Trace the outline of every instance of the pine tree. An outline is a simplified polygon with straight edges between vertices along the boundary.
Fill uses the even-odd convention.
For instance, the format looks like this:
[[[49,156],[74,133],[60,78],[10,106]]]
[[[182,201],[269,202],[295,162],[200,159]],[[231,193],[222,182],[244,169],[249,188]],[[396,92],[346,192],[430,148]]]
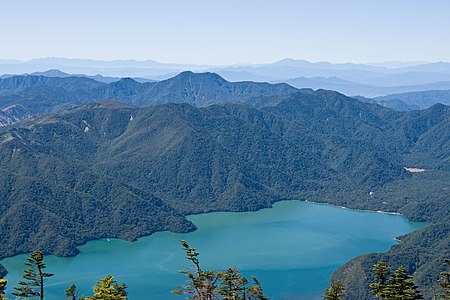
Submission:
[[[338,282],[334,283],[333,281],[330,286],[324,292],[323,299],[328,300],[342,300],[343,298],[343,293],[345,289],[344,285],[342,283]]]
[[[7,286],[7,281],[3,279],[0,279],[0,300],[5,300],[7,299],[5,294],[6,284]]]
[[[201,269],[198,258],[199,254],[195,248],[191,248],[186,241],[182,240],[181,243],[186,253],[186,258],[194,264],[193,270],[180,270],[179,272],[188,276],[188,285],[180,289],[171,291],[172,293],[188,295],[188,299],[199,300],[268,300],[256,278],[252,277],[254,285],[248,287],[248,281],[236,268],[230,268],[223,272],[205,271]]]
[[[375,295],[377,299],[387,299],[387,292],[386,287],[388,283],[390,275],[390,269],[389,265],[388,265],[382,261],[379,261],[374,267],[373,269],[375,282],[370,284],[371,290],[372,288],[371,293]]]
[[[235,268],[230,268],[226,270],[228,271],[218,273],[218,276],[221,280],[219,286],[217,290],[217,294],[224,297],[220,299],[227,300],[267,300],[268,298],[264,294],[261,285],[255,277],[251,276],[254,285],[249,286],[248,284],[249,282],[245,276],[242,276],[240,272]]]
[[[119,284],[115,281],[113,276],[109,275],[104,278],[100,279],[94,287],[94,295],[89,297],[84,298],[87,300],[126,300],[127,296],[126,285],[123,283]]]
[[[450,261],[449,259],[444,259],[444,263],[449,269],[448,271],[445,271],[441,273],[441,277],[439,280],[439,284],[443,290],[443,293],[441,293],[437,295],[437,299],[442,300],[450,300]]]
[[[254,285],[249,287],[248,290],[248,297],[245,299],[250,300],[269,300],[269,298],[265,295],[264,294],[261,286],[258,280],[253,276],[251,276],[252,280],[254,283]]]
[[[172,293],[177,294],[184,294],[189,295],[189,299],[202,300],[213,300],[217,292],[217,282],[219,278],[215,272],[209,270],[205,271],[201,269],[200,264],[198,258],[199,254],[196,250],[196,248],[191,248],[185,240],[182,240],[181,243],[186,253],[186,258],[191,261],[194,265],[194,270],[180,270],[179,272],[186,275],[188,278],[188,285],[183,288],[185,289],[173,290]]]
[[[414,282],[411,275],[408,274],[405,267],[401,266],[394,273],[391,277],[388,284],[386,288],[387,293],[387,299],[392,300],[415,300],[424,299]]]
[[[246,288],[248,281],[243,277],[241,278],[240,272],[234,268],[229,268],[226,272],[222,273],[218,273],[218,277],[221,279],[220,286],[218,289],[218,294],[222,296],[224,300],[244,300]]]
[[[375,282],[370,284],[372,294],[374,294],[378,299],[395,300],[416,300],[423,299],[423,297],[415,284],[411,275],[407,273],[406,268],[402,266],[400,267],[391,275],[390,266],[381,261],[375,265],[373,269]]]
[[[15,287],[15,292],[12,294],[19,297],[38,297],[42,300],[44,299],[44,287],[45,279],[53,276],[55,274],[46,273],[43,271],[46,267],[43,261],[45,256],[39,251],[34,251],[27,259],[26,266],[31,267],[24,271],[24,275],[22,277],[27,281],[20,281],[18,287]]]
[[[65,290],[65,294],[67,298],[65,299],[70,300],[77,300],[78,293],[79,293],[75,284],[72,284],[72,285],[69,289]]]

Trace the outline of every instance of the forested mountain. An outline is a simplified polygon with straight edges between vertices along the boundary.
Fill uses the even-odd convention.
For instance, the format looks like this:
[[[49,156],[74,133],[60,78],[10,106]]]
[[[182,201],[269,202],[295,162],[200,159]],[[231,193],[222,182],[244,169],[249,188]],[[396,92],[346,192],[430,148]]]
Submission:
[[[231,83],[226,81],[215,73],[204,73],[198,74],[190,72],[184,72],[172,78],[161,82],[140,83],[130,78],[125,78],[108,84],[84,77],[66,77],[24,76],[14,76],[6,78],[0,80],[0,126],[11,124],[22,119],[51,112],[55,112],[88,102],[103,99],[113,99],[140,106],[147,106],[162,103],[175,102],[188,103],[198,106],[204,106],[212,104],[231,103],[237,103],[244,102],[256,97],[282,95],[299,91],[286,84],[279,84],[273,85],[265,83],[243,82]]]
[[[255,97],[282,95],[298,92],[298,90],[286,84],[275,84],[248,82],[239,82],[231,83],[225,80],[218,75],[213,73],[201,73],[183,72],[176,76],[167,80],[154,83],[149,83],[141,84],[129,78],[125,78],[117,82],[110,84],[107,88],[95,90],[97,99],[114,99],[124,101],[134,105],[145,106],[164,103],[188,103],[197,106],[205,106],[213,104],[234,103],[240,103],[245,102]]]
[[[374,100],[385,106],[388,106],[395,101],[399,102],[400,101],[410,106],[415,107],[419,109],[424,109],[430,107],[435,104],[439,103],[447,105],[450,105],[450,90],[428,90],[426,91],[403,93],[392,94],[380,97],[373,98]]]
[[[373,281],[373,274],[371,271],[374,265],[381,260],[396,268],[401,265],[405,266],[410,273],[414,275],[415,282],[423,293],[426,299],[431,300],[433,292],[440,291],[436,283],[439,278],[439,273],[446,271],[442,261],[450,256],[450,222],[434,225],[412,233],[401,238],[401,243],[392,247],[387,253],[374,253],[363,255],[352,260],[343,266],[334,273],[331,280],[338,280],[344,283],[346,287],[346,299],[352,300],[371,299],[374,297],[370,292],[368,284]]]
[[[396,268],[402,265],[406,266],[409,272],[414,275],[416,282],[429,300],[440,272],[444,271],[442,263],[443,259],[450,257],[450,171],[449,165],[450,159],[450,117],[448,113],[440,114],[444,111],[448,112],[449,107],[441,104],[437,104],[427,110],[405,113],[402,118],[392,124],[401,133],[404,145],[410,149],[406,163],[411,166],[420,166],[428,170],[422,173],[415,173],[410,180],[389,183],[382,187],[376,192],[380,201],[389,202],[395,200],[397,208],[395,210],[406,215],[409,219],[430,221],[433,225],[400,238],[401,243],[391,248],[388,253],[372,254],[363,255],[349,262],[342,267],[333,275],[332,279],[342,281],[347,287],[347,299],[353,300],[366,299],[373,299],[366,285],[372,281],[371,269],[377,261],[382,260]]]
[[[41,86],[49,87],[60,88],[66,91],[73,91],[88,90],[97,88],[106,85],[104,84],[92,79],[80,77],[67,77],[63,78],[55,77],[38,76],[29,75],[25,76],[14,76],[6,78],[0,80],[0,95],[10,95],[27,89],[28,88],[43,87]]]
[[[250,82],[228,82],[218,75],[213,73],[200,73],[184,72],[172,78],[158,82],[139,82],[130,78],[125,78],[108,83],[98,81],[84,76],[80,77],[73,76],[49,77],[37,75],[11,76],[0,80],[0,126],[9,125],[23,119],[56,112],[92,101],[104,99],[112,99],[138,106],[146,106],[165,103],[188,103],[200,107],[213,104],[234,103],[248,103],[258,107],[276,103],[279,96],[298,92],[299,90],[286,84],[274,84]],[[372,102],[401,111],[407,111],[427,108],[437,103],[450,104],[448,91],[426,91],[414,93],[395,94],[366,100],[362,97],[354,97],[365,102]],[[315,88],[322,86],[323,80],[316,84],[311,79],[307,79],[308,84],[303,85]],[[335,78],[336,84],[348,85],[343,81]],[[313,90],[302,89],[303,92],[310,92]]]
[[[121,79],[122,78],[118,77],[103,76],[99,74],[94,75],[76,74],[71,74],[65,73],[57,69],[53,69],[42,72],[34,72],[28,75],[38,76],[55,77],[65,78],[68,77],[83,77],[92,79],[101,82],[108,83],[115,82]],[[133,77],[133,80],[135,80],[142,83],[149,82],[155,82],[156,80],[149,79],[147,78]]]
[[[38,247],[49,253],[68,256],[77,253],[76,246],[89,240],[105,237],[117,237],[129,240],[161,230],[182,231],[192,230],[194,226],[184,218],[186,214],[220,210],[235,211],[254,210],[268,206],[280,199],[314,200],[356,208],[401,212],[411,219],[428,221],[438,224],[448,224],[450,212],[450,148],[449,133],[450,107],[438,104],[426,110],[410,112],[396,112],[378,105],[364,103],[335,92],[319,90],[265,98],[266,106],[259,108],[245,104],[229,104],[198,107],[188,104],[166,104],[140,108],[117,102],[106,101],[94,102],[62,112],[0,129],[0,195],[4,206],[0,213],[1,251],[2,257],[29,252]],[[122,80],[126,87],[114,89],[134,99],[126,92],[143,86],[129,80]],[[444,254],[434,251],[438,240],[431,240],[425,246],[434,258]],[[426,172],[413,174],[403,168],[412,166],[426,168]],[[230,85],[234,89],[215,99],[222,99],[231,93],[243,93],[239,86]],[[437,236],[436,230],[445,225],[436,225],[427,229],[431,236]],[[258,94],[260,85],[253,85],[252,92],[248,95]],[[413,264],[406,256],[399,260],[403,264]],[[217,77],[217,86],[230,84]],[[391,251],[414,245],[406,242]],[[415,233],[407,238],[418,239],[421,234]]]

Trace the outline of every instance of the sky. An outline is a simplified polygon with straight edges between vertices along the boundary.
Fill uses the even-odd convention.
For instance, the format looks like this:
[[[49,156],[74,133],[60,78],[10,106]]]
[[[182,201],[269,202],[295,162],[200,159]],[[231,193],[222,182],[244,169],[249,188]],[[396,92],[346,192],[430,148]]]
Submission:
[[[168,63],[202,64],[219,65],[249,63],[266,63],[288,58],[316,61],[367,63],[390,61],[450,61],[450,1],[446,0],[268,0],[228,0],[224,1],[206,0],[72,0],[0,0],[0,59],[15,59],[26,60],[43,57],[64,57],[109,60],[119,59],[152,60]]]

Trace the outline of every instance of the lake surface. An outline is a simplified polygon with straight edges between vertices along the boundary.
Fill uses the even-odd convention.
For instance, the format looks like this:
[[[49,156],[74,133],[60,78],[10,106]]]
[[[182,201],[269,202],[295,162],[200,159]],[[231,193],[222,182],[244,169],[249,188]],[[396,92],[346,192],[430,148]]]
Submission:
[[[199,259],[203,269],[225,270],[229,266],[236,266],[246,275],[256,276],[271,299],[319,299],[323,289],[327,287],[330,274],[347,261],[361,254],[371,252],[386,252],[395,242],[394,237],[422,228],[427,224],[407,221],[403,216],[345,209],[325,205],[293,201],[285,201],[274,204],[273,208],[260,210],[256,212],[230,213],[223,212],[189,216],[189,219],[199,228],[195,232],[184,234],[160,232],[131,243],[120,240],[97,240],[80,247],[80,254],[75,257],[67,258],[46,256],[47,271],[56,275],[47,280],[46,300],[64,299],[64,291],[74,283],[78,286],[81,296],[91,295],[92,287],[98,279],[112,273],[119,282],[124,282],[128,285],[129,299],[184,299],[184,296],[170,295],[170,290],[176,289],[184,283],[185,277],[176,271],[191,267],[178,240],[184,239],[188,241],[191,247],[196,247],[200,253]],[[26,254],[1,260],[10,273],[7,277],[9,294],[23,273]]]

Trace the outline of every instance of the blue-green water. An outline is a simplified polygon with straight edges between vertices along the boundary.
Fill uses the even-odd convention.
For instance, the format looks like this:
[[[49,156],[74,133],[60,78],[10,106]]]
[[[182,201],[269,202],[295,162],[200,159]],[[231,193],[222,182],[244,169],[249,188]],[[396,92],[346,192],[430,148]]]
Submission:
[[[284,201],[275,204],[273,208],[261,210],[257,212],[233,213],[213,213],[190,216],[189,219],[197,225],[198,230],[191,233],[183,234],[160,232],[131,243],[119,240],[97,240],[80,247],[80,254],[75,257],[67,258],[46,256],[47,271],[56,274],[47,281],[47,300],[64,299],[64,292],[73,282],[77,285],[82,295],[91,295],[92,287],[98,279],[108,274],[114,275],[117,281],[127,283],[130,299],[184,299],[183,296],[170,295],[169,291],[177,288],[184,283],[184,275],[176,273],[178,270],[191,267],[178,240],[184,239],[199,250],[201,263],[204,269],[225,269],[230,266],[238,267],[244,274],[256,276],[271,299],[320,299],[320,294],[327,285],[329,276],[332,272],[347,261],[361,254],[371,252],[386,252],[395,242],[394,237],[419,229],[426,224],[411,222],[401,216],[343,209],[325,205],[293,201]],[[0,261],[11,273],[6,277],[9,287],[8,294],[19,280],[24,268],[25,254]]]

